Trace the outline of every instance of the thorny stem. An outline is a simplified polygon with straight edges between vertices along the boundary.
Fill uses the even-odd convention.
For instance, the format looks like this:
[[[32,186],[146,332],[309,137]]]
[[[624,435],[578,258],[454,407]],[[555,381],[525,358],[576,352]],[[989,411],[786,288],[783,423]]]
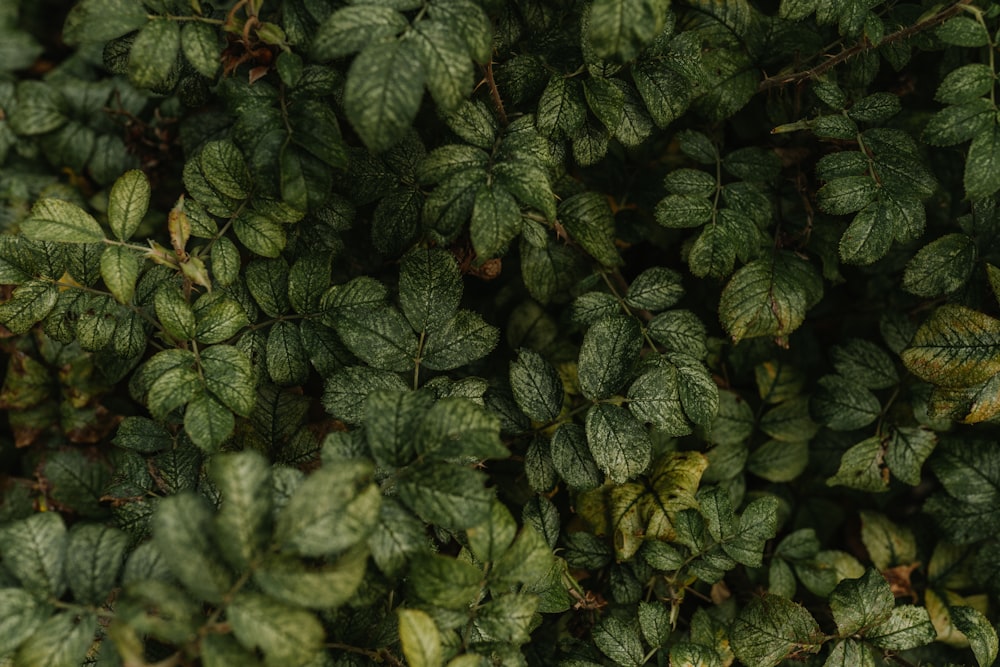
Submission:
[[[491,59],[484,67],[484,75],[485,81],[489,89],[490,95],[500,119],[502,125],[506,126],[509,122],[507,114],[493,75],[493,62]]]
[[[858,44],[835,55],[831,56],[821,64],[809,69],[789,74],[782,74],[765,78],[758,86],[759,92],[819,77],[838,65],[868,50],[906,39],[916,34],[936,26],[964,10],[973,0],[958,0],[954,4],[915,24],[901,29],[886,36],[876,44],[871,43],[867,38],[863,38]]]

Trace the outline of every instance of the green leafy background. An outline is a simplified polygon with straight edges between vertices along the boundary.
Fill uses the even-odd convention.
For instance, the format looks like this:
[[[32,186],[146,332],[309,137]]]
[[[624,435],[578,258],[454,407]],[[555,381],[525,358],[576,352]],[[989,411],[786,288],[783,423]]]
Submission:
[[[376,664],[428,667],[651,665],[704,667],[994,665],[1000,567],[1000,304],[1000,123],[996,101],[1000,5],[984,0],[941,3],[855,0],[243,0],[211,4],[197,0],[7,0],[0,5],[0,399],[7,423],[0,440],[0,666],[342,666]]]

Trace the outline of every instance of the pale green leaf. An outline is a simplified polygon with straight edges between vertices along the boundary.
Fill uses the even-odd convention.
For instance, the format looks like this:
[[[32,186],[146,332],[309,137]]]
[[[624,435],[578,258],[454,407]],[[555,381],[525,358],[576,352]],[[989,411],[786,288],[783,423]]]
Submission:
[[[190,21],[183,24],[181,31],[181,44],[183,53],[187,61],[204,77],[213,78],[218,70],[221,60],[221,52],[219,46],[219,36],[217,30],[210,24],[198,21]]]
[[[113,527],[94,524],[78,524],[70,531],[66,550],[73,556],[66,561],[66,579],[76,602],[98,606],[106,602],[114,589],[124,558],[128,544],[128,536],[123,532]]]
[[[277,517],[274,536],[284,551],[310,557],[317,557],[341,552],[362,540],[371,532],[378,517],[381,493],[372,480],[371,464],[359,460],[339,462],[335,465],[326,465],[311,474],[295,491]]]
[[[201,599],[213,602],[220,602],[233,584],[232,573],[223,563],[217,547],[211,539],[214,532],[212,512],[205,499],[190,492],[185,492],[161,499],[152,520],[153,538],[167,566],[180,583],[192,594]]]
[[[135,254],[131,249],[121,246],[108,246],[101,255],[100,268],[101,276],[109,290],[119,303],[128,304],[132,298],[139,272],[139,262]]]
[[[64,569],[67,558],[67,540],[66,529],[61,517],[54,512],[34,513],[26,518],[6,525],[0,532],[0,550],[3,554],[5,569],[16,578],[24,589],[41,599],[62,597],[67,585]]]
[[[1000,122],[996,118],[982,131],[977,133],[972,140],[966,162],[964,182],[967,197],[972,200],[993,195],[1000,187]]]
[[[169,87],[172,79],[176,76],[175,71],[177,56],[181,46],[181,28],[178,22],[165,18],[157,17],[145,24],[136,36],[129,54],[128,67],[129,78],[134,85],[141,88],[150,88],[156,90]]]
[[[592,631],[592,637],[595,645],[618,665],[630,667],[637,667],[644,664],[644,652],[637,624],[625,621],[615,616],[605,616]]]
[[[781,253],[764,259],[755,260],[737,271],[722,292],[719,307],[720,319],[735,343],[749,337],[768,336],[783,337],[796,330],[804,320],[806,312],[813,302],[813,290],[821,290],[818,273],[809,263],[789,253]]]
[[[847,579],[841,581],[830,595],[829,602],[840,637],[863,634],[869,629],[885,621],[892,613],[895,603],[889,584],[877,569],[868,569],[861,578]]]
[[[424,611],[400,607],[396,611],[399,627],[399,637],[404,656],[411,667],[438,667],[442,664],[443,656],[441,637],[438,629],[433,619]]]
[[[409,36],[414,41],[417,57],[421,60],[426,78],[425,83],[431,95],[441,112],[448,113],[455,109],[472,92],[473,76],[472,63],[467,54],[468,49],[461,33],[456,33],[450,24],[431,19],[418,21]]]
[[[238,641],[248,649],[262,651],[265,663],[270,667],[299,667],[311,662],[322,649],[325,633],[322,625],[315,615],[300,608],[289,606],[267,596],[241,590],[227,608],[227,618]]]
[[[359,4],[342,7],[331,14],[317,29],[311,44],[313,56],[320,60],[329,60],[342,57],[361,50],[368,45],[397,35],[410,25],[400,12],[391,7],[375,4]]]
[[[21,224],[21,231],[27,237],[36,241],[51,241],[63,243],[92,243],[105,241],[104,233],[96,220],[77,205],[62,199],[49,199],[41,199],[32,207],[31,214]]]
[[[888,619],[868,631],[866,638],[876,646],[880,648],[895,651],[901,651],[925,645],[934,641],[937,633],[925,608],[911,605],[903,605],[894,608]]]
[[[330,563],[309,563],[293,556],[273,555],[267,557],[253,573],[254,580],[263,592],[283,602],[293,605],[314,609],[333,609],[346,603],[360,586],[366,572],[367,548],[362,545],[351,549]]]
[[[8,655],[33,634],[51,615],[51,609],[23,588],[0,588],[0,655]]]
[[[957,304],[947,304],[937,309],[928,320],[919,328],[910,345],[901,355],[904,363],[910,371],[925,381],[940,385],[955,387],[972,386],[988,379],[1000,371],[1000,321],[981,313]]]
[[[213,520],[220,550],[228,562],[235,568],[242,571],[264,550],[270,531],[271,505],[270,488],[271,483],[270,466],[262,456],[251,450],[237,453],[220,453],[211,460],[209,474],[222,496],[222,505]]]
[[[15,655],[13,664],[25,667],[77,667],[84,662],[98,628],[98,618],[91,612],[76,613],[72,611],[64,611],[53,616],[41,625],[34,634],[22,644]]]
[[[979,611],[972,607],[966,606],[950,606],[949,611],[952,622],[968,639],[977,661],[980,667],[990,667],[996,660],[1000,643],[995,629],[988,619]]]
[[[127,241],[135,232],[141,223],[148,209],[151,193],[151,187],[148,179],[142,171],[136,170],[129,170],[116,180],[110,191],[108,201],[108,220],[110,228],[120,241]]]

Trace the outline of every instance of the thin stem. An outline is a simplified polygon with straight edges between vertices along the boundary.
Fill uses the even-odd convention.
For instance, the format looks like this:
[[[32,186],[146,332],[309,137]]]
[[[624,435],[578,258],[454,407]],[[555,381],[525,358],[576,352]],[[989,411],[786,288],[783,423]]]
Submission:
[[[972,0],[957,0],[959,1],[924,20],[885,36],[875,45],[865,38],[854,46],[830,57],[821,64],[809,69],[790,74],[768,77],[761,81],[757,88],[759,92],[810,79],[818,78],[836,66],[866,51],[905,39],[936,26],[957,14],[971,4]]]
[[[425,342],[426,331],[422,330],[419,337],[417,353],[414,359],[413,390],[416,391],[419,387],[419,372],[422,359],[422,353]]]
[[[491,59],[484,67],[484,77],[490,92],[490,95],[500,119],[502,125],[505,126],[509,124],[509,120],[501,97],[494,78],[493,71],[493,63]]]
[[[198,16],[161,15],[150,14],[146,16],[149,20],[164,19],[179,22],[200,22],[220,26],[225,25],[225,21],[208,17]]]

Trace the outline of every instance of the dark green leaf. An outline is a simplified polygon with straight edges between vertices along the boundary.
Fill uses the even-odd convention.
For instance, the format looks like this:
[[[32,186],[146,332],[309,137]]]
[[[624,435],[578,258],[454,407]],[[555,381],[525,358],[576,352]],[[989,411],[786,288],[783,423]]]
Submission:
[[[627,622],[615,616],[607,616],[594,628],[592,636],[595,645],[618,665],[634,667],[644,664],[644,651],[639,633],[639,629],[636,624]]]
[[[6,655],[11,653],[22,643],[32,635],[51,614],[51,609],[24,589],[14,588],[0,588],[0,654]]]
[[[399,498],[427,521],[452,530],[463,530],[482,523],[488,519],[494,493],[483,486],[483,474],[473,470],[448,463],[429,463],[408,467],[406,476],[398,481]]]
[[[594,400],[607,398],[619,391],[631,373],[641,351],[642,343],[640,331],[634,320],[623,315],[614,315],[602,319],[587,330],[580,351],[578,374],[581,389],[585,396]]]
[[[903,605],[894,608],[888,619],[868,631],[866,638],[879,648],[896,651],[900,651],[918,647],[931,643],[936,637],[936,631],[925,608],[911,605]]]
[[[233,583],[232,575],[223,563],[211,538],[214,533],[211,510],[204,499],[188,491],[165,498],[159,502],[152,523],[154,540],[172,574],[183,584],[188,591],[200,599],[215,602],[221,601]]]
[[[765,594],[760,597],[754,597],[738,615],[734,622],[731,633],[732,648],[737,657],[745,663],[757,667],[775,667],[790,653],[814,652],[819,649],[821,638],[819,626],[809,613],[800,605],[777,595]]]
[[[967,197],[971,199],[987,197],[995,193],[1000,187],[1000,124],[995,117],[992,122],[981,132],[977,132],[973,139],[967,156],[964,183]]]
[[[348,72],[344,93],[344,110],[351,123],[367,146],[374,151],[383,151],[400,141],[416,115],[422,96],[425,73],[415,40],[373,42],[355,58]]]
[[[375,4],[363,4],[343,7],[334,12],[319,26],[312,40],[312,55],[320,60],[328,60],[342,57],[363,49],[368,45],[397,35],[410,25],[405,17],[392,7]]]
[[[254,571],[254,581],[270,596],[289,604],[316,609],[331,609],[343,605],[355,592],[362,581],[366,570],[367,550],[363,547],[350,550],[331,563],[311,565],[296,557],[277,555],[268,557],[259,568]]]
[[[15,289],[11,298],[0,304],[0,321],[12,334],[22,334],[27,332],[37,323],[45,318],[55,308],[59,293],[58,289],[48,281],[31,280],[24,283]]]
[[[833,430],[853,430],[870,424],[879,416],[881,409],[878,400],[864,387],[858,383],[837,375],[828,375],[819,379],[819,387],[811,402],[812,411],[815,418]]]
[[[520,408],[535,421],[545,422],[554,420],[560,412],[563,401],[563,384],[556,370],[540,355],[530,349],[522,348],[518,352],[518,359],[510,365],[510,379],[511,389]]]
[[[756,260],[737,271],[722,293],[719,307],[720,317],[726,329],[735,342],[751,337],[764,336],[786,336],[798,328],[804,320],[807,309],[816,301],[816,292],[822,289],[818,274],[809,263],[789,253],[783,253],[764,259]]]
[[[598,467],[615,483],[621,484],[643,472],[650,465],[652,446],[647,430],[624,408],[609,404],[598,404],[589,409],[586,418],[586,434],[591,453]]]
[[[987,667],[993,665],[997,657],[998,651],[998,640],[997,633],[990,621],[979,611],[969,606],[950,606],[949,611],[952,622],[968,639],[977,661],[980,667]]]

